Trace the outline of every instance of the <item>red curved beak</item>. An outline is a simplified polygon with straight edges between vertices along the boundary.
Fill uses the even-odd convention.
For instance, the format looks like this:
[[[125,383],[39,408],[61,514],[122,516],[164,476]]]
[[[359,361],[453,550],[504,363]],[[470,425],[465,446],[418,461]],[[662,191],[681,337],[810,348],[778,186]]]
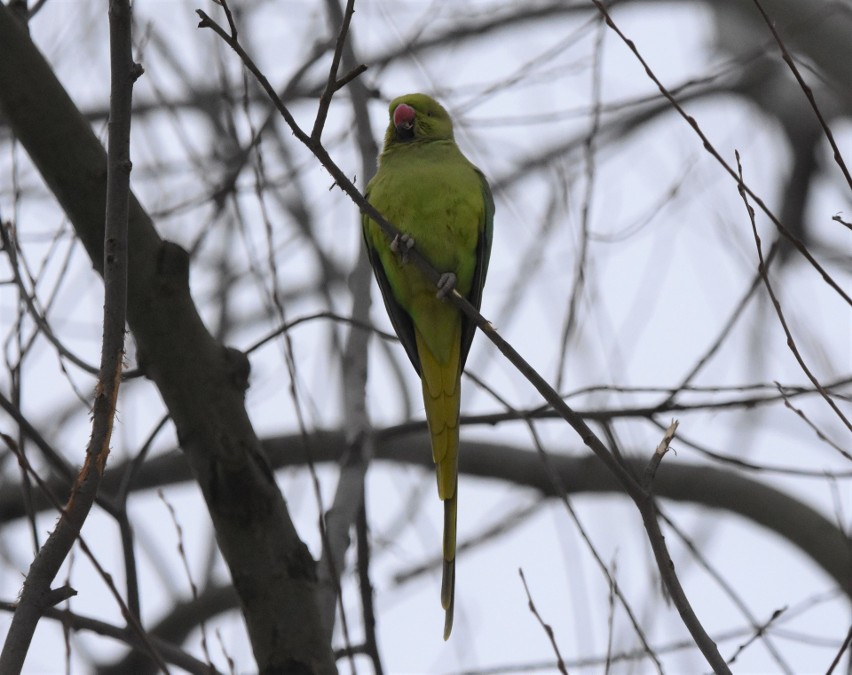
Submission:
[[[413,129],[416,115],[415,110],[407,104],[401,103],[395,109],[393,115],[393,122],[398,134],[408,132]]]

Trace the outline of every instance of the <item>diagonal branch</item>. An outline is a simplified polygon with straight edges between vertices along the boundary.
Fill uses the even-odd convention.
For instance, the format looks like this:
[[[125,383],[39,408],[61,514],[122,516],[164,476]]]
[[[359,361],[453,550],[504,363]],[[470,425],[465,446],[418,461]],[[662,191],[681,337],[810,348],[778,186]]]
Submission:
[[[787,344],[802,370],[823,398],[849,430],[852,431],[852,424],[840,409],[835,401],[817,379],[806,364],[797,347],[784,315],[779,301],[770,283],[760,237],[758,233],[755,218],[755,211],[749,202],[742,181],[742,167],[739,152],[735,151],[739,177],[738,190],[745,205],[750,221],[758,255],[758,270],[769,295],[778,318],[787,339]]]
[[[811,89],[804,80],[792,57],[781,38],[773,22],[768,15],[759,0],[753,0],[756,6],[771,32],[781,51],[783,60],[788,65],[809,102],[826,137],[832,149],[834,158],[849,186],[852,190],[852,177],[844,161],[839,148],[836,143],[832,132],[821,112]]]

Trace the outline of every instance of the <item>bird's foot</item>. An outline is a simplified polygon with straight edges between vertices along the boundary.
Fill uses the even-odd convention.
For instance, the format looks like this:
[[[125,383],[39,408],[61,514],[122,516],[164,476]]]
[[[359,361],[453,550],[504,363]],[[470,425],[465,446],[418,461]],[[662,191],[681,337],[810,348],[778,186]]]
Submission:
[[[439,299],[444,299],[453,291],[456,285],[457,279],[456,275],[451,272],[447,272],[440,275],[437,285],[438,290],[435,296]]]
[[[409,235],[401,232],[394,237],[390,244],[390,249],[396,254],[400,255],[402,263],[404,264],[408,262],[408,252],[415,244],[414,238]]]

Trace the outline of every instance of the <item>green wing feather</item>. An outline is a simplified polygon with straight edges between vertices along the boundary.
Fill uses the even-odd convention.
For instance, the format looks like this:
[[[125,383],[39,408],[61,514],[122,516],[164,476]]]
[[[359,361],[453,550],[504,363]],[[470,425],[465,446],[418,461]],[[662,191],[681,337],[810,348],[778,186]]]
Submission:
[[[481,227],[476,249],[477,262],[470,293],[467,298],[478,311],[481,307],[482,295],[487,273],[490,258],[493,234],[493,221],[495,209],[493,197],[490,187],[483,174],[477,169],[481,182],[484,205],[485,205]],[[462,324],[461,369],[463,370],[476,330],[476,326],[465,314]]]
[[[391,286],[386,274],[378,252],[371,242],[367,233],[372,219],[363,214],[362,221],[362,232],[368,254],[369,260],[377,280],[385,307],[393,327],[411,362],[418,374],[421,375],[421,369],[415,340],[414,325],[410,316],[395,299]],[[369,191],[364,194],[369,202]]]

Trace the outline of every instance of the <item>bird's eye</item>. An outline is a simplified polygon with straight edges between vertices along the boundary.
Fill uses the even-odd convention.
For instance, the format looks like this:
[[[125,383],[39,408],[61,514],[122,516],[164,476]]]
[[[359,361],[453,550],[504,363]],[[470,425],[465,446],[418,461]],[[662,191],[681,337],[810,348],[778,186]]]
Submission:
[[[433,113],[431,111],[427,111],[427,117],[432,117],[433,115]]]

